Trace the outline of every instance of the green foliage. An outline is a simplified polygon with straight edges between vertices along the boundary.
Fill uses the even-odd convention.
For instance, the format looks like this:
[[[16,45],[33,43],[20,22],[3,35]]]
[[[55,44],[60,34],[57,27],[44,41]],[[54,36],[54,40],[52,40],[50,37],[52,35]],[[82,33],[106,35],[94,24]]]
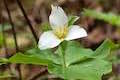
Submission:
[[[46,59],[40,58],[38,57],[40,56],[32,55],[23,54],[21,53],[17,53],[17,54],[8,59],[8,62],[12,63],[16,63],[29,64],[42,65],[48,65],[48,64],[50,61]]]
[[[78,16],[69,16],[69,17],[68,21],[69,19],[68,23],[68,27],[74,24],[79,18]]]
[[[59,77],[61,77],[68,80],[72,79],[74,80],[78,79],[83,80],[101,80],[102,75],[112,71],[112,64],[106,61],[97,59],[96,60],[86,61],[82,62],[78,64],[72,65],[65,68],[62,67],[64,66],[53,64],[52,63],[49,67],[48,65],[49,72],[50,72],[58,76]]]
[[[2,26],[2,24],[0,24],[0,33],[2,30],[3,25],[4,25],[4,31],[8,30],[12,28],[10,24],[6,23],[5,22]]]
[[[3,43],[3,37],[1,32],[0,35],[0,47]]]
[[[86,16],[87,16],[100,20],[104,20],[104,21],[109,23],[113,25],[120,26],[120,16],[118,15],[116,15],[112,13],[106,13],[102,12],[89,9],[84,9],[83,15],[84,14]]]
[[[1,59],[0,62],[5,61],[3,62],[14,63],[30,64],[41,65],[48,66],[48,71],[53,74],[61,78],[68,80],[74,80],[78,79],[83,80],[101,80],[101,78],[103,75],[108,73],[112,71],[112,62],[107,59],[111,53],[111,51],[114,47],[115,49],[115,44],[111,41],[107,39],[94,51],[93,50],[84,48],[80,46],[78,42],[70,41],[69,42],[65,41],[62,43],[60,45],[56,51],[55,52],[51,50],[40,50],[37,48],[32,49],[27,51],[23,54],[21,53],[17,53],[17,54],[13,56],[8,59]]]
[[[48,23],[43,23],[41,26],[42,31],[46,31],[51,30],[50,24]]]
[[[8,59],[4,58],[0,58],[0,65],[2,65],[8,63]]]
[[[99,54],[103,54],[101,52],[101,48],[99,51],[99,47],[95,52],[89,49],[82,48],[75,45],[73,45],[75,43],[72,43],[72,45],[71,47],[70,44],[72,42],[68,42],[64,47],[63,45],[59,47],[57,52],[59,53],[57,54],[62,55],[59,57],[61,57],[63,61],[62,60],[62,64],[58,65],[56,64],[52,64],[48,66],[48,68],[49,72],[50,72],[58,76],[58,77],[62,77],[62,78],[70,80],[70,79],[74,79],[75,80],[75,79],[88,80],[101,80],[102,75],[105,74],[106,74],[112,71],[112,63],[109,61],[104,59],[104,57],[100,57],[102,56]],[[102,44],[103,46],[106,42],[107,43],[109,43],[109,39],[108,42],[106,41]],[[108,55],[111,53],[104,53]],[[104,45],[108,48],[109,46],[108,44],[108,46]],[[96,55],[96,51],[97,53],[97,58]]]
[[[116,46],[111,40],[107,39],[95,50],[95,52],[94,56],[96,56],[96,58],[105,58],[105,59],[109,57],[110,57],[111,54],[112,56],[111,51],[112,49],[116,48]],[[108,54],[109,54],[109,55],[108,55]]]
[[[3,71],[5,72],[0,72],[0,79],[3,80],[3,79],[12,77],[14,76],[10,74],[9,71]]]
[[[61,63],[59,56],[55,54],[50,50],[43,50],[41,51],[37,48],[33,48],[35,49],[32,49],[26,52],[27,53],[38,57],[44,59],[51,61],[52,63],[59,64]]]

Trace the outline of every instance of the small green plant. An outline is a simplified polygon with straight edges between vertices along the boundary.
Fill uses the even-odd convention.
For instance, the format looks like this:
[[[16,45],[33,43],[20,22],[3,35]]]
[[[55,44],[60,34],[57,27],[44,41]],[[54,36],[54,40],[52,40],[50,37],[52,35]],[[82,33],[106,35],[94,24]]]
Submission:
[[[69,41],[75,39],[76,39],[87,36],[87,35],[86,31],[78,26],[77,27],[74,25],[72,24],[79,18],[77,17],[71,16],[67,22],[67,17],[61,7],[56,7],[52,6],[53,12],[51,13],[50,22],[54,33],[51,34],[45,35],[46,32],[41,35],[43,35],[45,36],[40,37],[40,40],[38,44],[38,48],[35,48],[22,53],[21,52],[17,53],[8,59],[5,58],[1,58],[0,61],[1,64],[12,63],[31,64],[36,65],[40,65],[47,66],[48,68],[48,72],[57,76],[65,80],[101,80],[102,76],[111,72],[112,70],[112,61],[111,61],[113,56],[111,51],[115,49],[113,48],[116,48],[116,46],[111,40],[107,39],[94,51],[90,49],[81,47],[81,46],[78,42],[74,41]],[[57,48],[53,50],[50,48],[55,48],[53,47],[57,47]],[[66,20],[64,21],[59,21],[61,20]],[[63,23],[65,24],[60,24]],[[54,21],[55,19],[55,23]],[[57,34],[56,32],[57,30]],[[65,34],[64,32],[65,30]],[[54,34],[54,38],[53,36]]]
[[[40,65],[47,66],[48,68],[49,73],[56,75],[58,77],[69,80],[78,80],[76,79],[85,80],[101,80],[101,77],[106,74],[111,72],[112,70],[112,63],[110,59],[109,60],[111,53],[112,49],[115,48],[116,45],[109,40],[108,39],[104,41],[100,47],[98,47],[94,52],[93,50],[84,48],[80,46],[78,42],[72,41],[67,41],[62,42],[56,50],[57,51],[52,51],[51,49],[43,50],[38,49],[40,48],[35,48],[27,51],[24,53],[15,53],[17,54],[13,56],[8,59],[2,59],[0,62],[9,63],[14,63],[29,64]]]

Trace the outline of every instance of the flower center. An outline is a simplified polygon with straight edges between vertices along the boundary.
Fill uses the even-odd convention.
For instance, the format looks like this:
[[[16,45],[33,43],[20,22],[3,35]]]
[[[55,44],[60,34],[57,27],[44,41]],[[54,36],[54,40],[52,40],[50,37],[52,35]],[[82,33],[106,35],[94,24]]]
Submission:
[[[58,27],[60,28],[56,28],[54,31],[55,35],[60,39],[63,40],[66,36],[68,32],[68,28],[66,27]]]

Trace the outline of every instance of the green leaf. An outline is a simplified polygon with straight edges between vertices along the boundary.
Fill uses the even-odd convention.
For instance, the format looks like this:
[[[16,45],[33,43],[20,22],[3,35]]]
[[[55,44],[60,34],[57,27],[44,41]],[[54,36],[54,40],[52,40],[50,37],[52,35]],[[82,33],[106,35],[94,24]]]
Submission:
[[[104,21],[109,23],[113,25],[120,26],[120,16],[118,15],[113,14],[115,13],[106,13],[102,12],[89,9],[84,9],[83,15],[84,14],[86,16],[87,16],[100,20],[104,20]]]
[[[94,58],[92,56],[94,52],[90,49],[85,49],[80,46],[78,42],[72,41],[68,41],[70,42],[63,42],[59,48],[58,48],[56,52],[62,59],[63,55],[62,53],[64,53],[65,60],[66,62],[66,66],[68,66],[74,63],[76,63],[90,58]]]
[[[45,59],[39,58],[39,57],[34,55],[30,55],[19,53],[15,53],[17,54],[8,59],[8,62],[13,63],[18,63],[25,64],[29,64],[42,65],[47,65],[52,61]]]
[[[12,74],[11,75],[9,71],[3,71],[5,72],[0,72],[0,79],[2,80],[6,78],[9,78],[14,77]]]
[[[74,24],[79,18],[78,16],[69,16],[68,27]]]
[[[56,76],[64,79],[63,66],[55,64],[49,64],[48,69],[49,73],[56,75]]]
[[[96,58],[94,54],[95,54],[92,50],[88,49],[85,49],[79,46],[78,47],[78,43],[76,46],[76,43],[72,41],[67,42],[63,43],[62,43],[60,47],[57,49],[56,53],[59,54],[60,57],[62,61],[62,63],[58,65],[59,64],[49,64],[48,67],[49,72],[55,74],[55,75],[64,79],[68,79],[69,80],[73,79],[88,80],[101,80],[102,75],[106,74],[112,71],[112,63],[108,61],[101,58]],[[110,53],[105,53],[108,54]]]
[[[53,64],[55,65],[49,65],[48,70],[49,68],[49,72],[54,74],[59,77],[70,80],[70,79],[74,79],[75,80],[75,79],[86,80],[101,80],[102,75],[105,74],[106,74],[112,71],[112,64],[106,61],[98,59],[94,59],[96,60],[92,60],[80,63],[81,64],[72,65],[68,67],[67,66],[64,70],[63,67],[64,66],[58,65]]]
[[[55,54],[50,50],[45,50],[39,51],[41,50],[37,48],[33,48],[35,49],[28,50],[26,53],[36,56],[40,58],[49,60],[56,64],[60,64],[61,62],[61,61],[60,57],[56,54]]]
[[[71,66],[67,68],[65,75],[66,75],[66,78],[73,79],[89,80],[101,80],[101,79],[104,73],[105,74],[106,74],[112,71],[112,64],[106,61],[102,60],[99,60],[95,59],[97,60],[92,60],[87,62],[79,63],[81,64]],[[72,76],[73,74],[73,78]]]
[[[33,49],[27,51],[23,54],[21,53],[16,53],[16,55],[15,55],[10,58],[9,58],[8,62],[12,63],[16,63],[29,64],[43,65],[47,65],[51,63],[60,64],[61,64],[61,59],[58,55],[54,54],[51,50],[41,50],[37,48],[33,48]]]
[[[6,58],[0,58],[0,66],[4,64],[7,64],[8,63],[8,59]]]
[[[69,49],[66,49],[65,55],[66,65],[67,66],[72,65],[70,64],[75,64],[76,62],[76,64],[80,62],[84,61],[88,59],[93,58],[92,56],[94,52],[93,51],[89,49],[77,48],[73,47],[69,47]]]
[[[104,58],[110,54],[110,52],[106,50],[110,50],[115,47],[114,46],[114,45],[110,40],[106,40],[96,51],[92,51],[91,49],[82,48],[77,42],[71,41],[65,41],[62,43],[60,45],[57,50],[56,50],[54,54],[53,51],[49,50],[42,50],[42,51],[37,48],[32,49],[26,52],[24,53],[26,54],[19,53],[15,55],[8,59],[8,62],[13,63],[31,64],[42,65],[48,66],[48,71],[53,74],[61,78],[71,80],[71,79],[90,80],[101,80],[102,75],[106,74],[112,71],[112,62],[111,62],[108,60],[102,59]],[[108,45],[111,48],[109,49],[108,49]]]
[[[0,35],[0,46],[3,45],[3,37],[1,32]]]
[[[52,29],[49,23],[43,23],[41,26],[42,31],[45,31],[52,30]]]
[[[106,39],[95,51],[94,57],[95,56],[98,58],[106,58],[110,56],[111,54],[111,50],[115,48],[116,45],[110,40],[108,39]]]

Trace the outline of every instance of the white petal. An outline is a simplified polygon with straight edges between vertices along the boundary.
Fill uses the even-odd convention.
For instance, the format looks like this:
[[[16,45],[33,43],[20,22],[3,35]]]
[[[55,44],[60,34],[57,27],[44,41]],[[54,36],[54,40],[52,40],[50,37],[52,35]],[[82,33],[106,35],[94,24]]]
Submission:
[[[66,40],[71,40],[80,38],[88,36],[87,35],[87,31],[86,33],[85,29],[79,27],[81,26],[76,25],[72,25],[69,30],[68,34],[65,39]]]
[[[62,8],[58,6],[53,6],[52,4],[52,9],[51,13],[49,17],[49,19],[51,26],[53,29],[57,27],[64,27],[68,22],[68,18]]]
[[[50,48],[53,48],[57,46],[61,43],[61,40],[56,37],[52,31],[46,31],[48,32],[44,32],[41,36],[38,43],[38,47],[42,50]]]

